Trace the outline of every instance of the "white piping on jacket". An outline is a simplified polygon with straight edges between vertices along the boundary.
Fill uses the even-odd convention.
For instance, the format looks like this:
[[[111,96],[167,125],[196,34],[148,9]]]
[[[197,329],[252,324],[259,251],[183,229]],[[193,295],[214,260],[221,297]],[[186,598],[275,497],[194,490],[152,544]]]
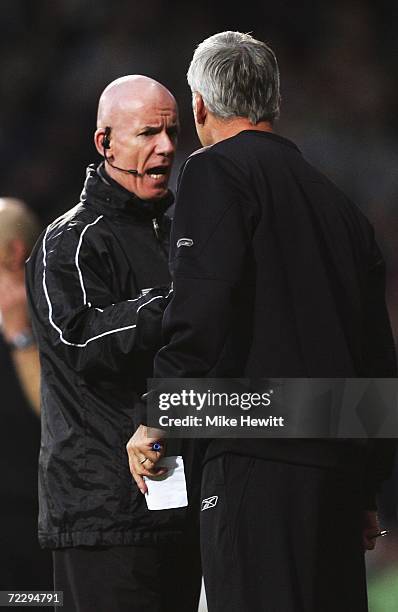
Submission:
[[[95,221],[85,226],[85,227],[81,233],[78,244],[75,256],[75,263],[78,271],[79,279],[81,287],[83,294],[84,305],[86,305],[87,303],[86,293],[85,289],[81,270],[79,266],[79,254],[82,243],[83,238],[85,233],[89,227],[95,225],[99,220],[103,218],[103,215],[100,215]],[[92,305],[89,302],[88,304],[90,306]]]
[[[46,247],[46,240],[50,227],[48,227],[43,238],[43,288],[49,309],[49,321],[51,325],[58,333],[61,341],[66,345],[80,348],[84,348],[91,342],[107,335],[135,328],[136,324],[131,325],[107,331],[103,333],[90,338],[83,343],[73,343],[68,341],[64,338],[62,330],[57,326],[53,319],[53,310],[46,283],[46,269],[47,265],[46,258],[47,254]],[[80,283],[83,293],[84,306],[85,305],[91,306],[91,304],[86,302],[86,294],[82,275],[78,263],[78,256],[80,249],[83,235],[88,228],[98,222],[103,216],[103,214],[92,223],[87,225],[82,232],[79,241],[75,257],[75,261],[78,271]],[[137,313],[145,306],[157,299],[165,298],[163,295],[157,295],[139,306],[137,310]],[[132,302],[137,300],[128,300]]]

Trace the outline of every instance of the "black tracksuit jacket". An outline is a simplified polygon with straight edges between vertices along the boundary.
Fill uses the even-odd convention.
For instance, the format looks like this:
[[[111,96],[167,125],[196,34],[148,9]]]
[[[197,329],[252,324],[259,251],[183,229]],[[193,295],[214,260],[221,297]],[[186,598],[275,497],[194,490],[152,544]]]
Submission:
[[[39,474],[39,538],[42,546],[53,548],[83,545],[119,545],[161,541],[178,535],[185,524],[186,509],[151,512],[147,510],[145,500],[130,476],[125,445],[139,423],[137,399],[145,391],[146,377],[151,375],[154,355],[161,344],[161,320],[171,287],[167,262],[170,220],[164,213],[173,201],[171,193],[160,202],[143,202],[108,177],[101,164],[98,169],[89,166],[80,203],[51,224],[38,241],[28,261],[26,270],[28,295],[34,330],[40,350],[42,374],[42,437]]]
[[[293,143],[277,134],[248,130],[190,155],[180,173],[171,243],[171,263],[175,293],[164,317],[164,338],[167,344],[155,358],[155,378],[197,377],[300,378],[396,377],[395,350],[385,302],[384,262],[376,243],[372,227],[364,215],[324,176],[307,162]],[[231,452],[268,459],[354,471],[365,476],[364,505],[373,506],[372,494],[391,466],[393,447],[387,440],[367,444],[357,441],[266,439],[216,439],[209,444],[207,459],[224,452]]]

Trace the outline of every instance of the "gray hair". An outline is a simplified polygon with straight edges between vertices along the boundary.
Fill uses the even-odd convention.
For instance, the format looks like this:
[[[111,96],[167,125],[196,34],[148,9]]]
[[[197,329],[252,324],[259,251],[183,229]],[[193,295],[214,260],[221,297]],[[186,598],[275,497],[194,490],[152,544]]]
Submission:
[[[197,92],[201,95],[209,111],[221,118],[228,118],[236,116],[246,117],[254,124],[263,121],[273,121],[279,116],[280,104],[280,88],[279,70],[275,54],[269,46],[246,33],[227,31],[211,36],[200,43],[194,53],[187,75],[188,82],[193,94]]]

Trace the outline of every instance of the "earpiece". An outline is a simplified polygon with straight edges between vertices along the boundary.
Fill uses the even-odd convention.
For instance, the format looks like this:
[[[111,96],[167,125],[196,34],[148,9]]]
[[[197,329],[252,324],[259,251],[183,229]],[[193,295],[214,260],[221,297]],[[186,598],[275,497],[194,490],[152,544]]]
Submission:
[[[121,168],[113,164],[107,156],[106,151],[110,148],[110,144],[111,126],[105,127],[104,135],[102,139],[103,154],[105,162],[109,164],[113,168],[121,172],[122,172],[140,177],[144,177],[144,174],[139,173],[137,169],[127,169]]]
[[[110,147],[110,137],[111,129],[109,126],[105,128],[105,131],[104,136],[102,140],[102,145],[104,149],[109,149]]]

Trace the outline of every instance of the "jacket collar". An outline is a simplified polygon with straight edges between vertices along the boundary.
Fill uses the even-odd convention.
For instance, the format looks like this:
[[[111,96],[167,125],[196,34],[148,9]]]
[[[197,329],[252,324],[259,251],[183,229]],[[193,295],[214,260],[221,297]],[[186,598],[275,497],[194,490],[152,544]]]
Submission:
[[[104,161],[99,164],[91,164],[87,167],[86,178],[80,200],[82,203],[93,204],[106,216],[118,214],[122,215],[134,216],[139,219],[148,219],[157,218],[163,215],[168,208],[173,204],[174,197],[170,189],[162,199],[158,200],[143,200],[123,187],[111,178],[107,173],[104,167]]]
[[[274,132],[263,131],[259,130],[252,130],[248,129],[240,132],[237,136],[242,134],[246,134],[258,136],[266,139],[273,140],[282,144],[290,147],[300,152],[300,150],[295,143],[288,139]]]

